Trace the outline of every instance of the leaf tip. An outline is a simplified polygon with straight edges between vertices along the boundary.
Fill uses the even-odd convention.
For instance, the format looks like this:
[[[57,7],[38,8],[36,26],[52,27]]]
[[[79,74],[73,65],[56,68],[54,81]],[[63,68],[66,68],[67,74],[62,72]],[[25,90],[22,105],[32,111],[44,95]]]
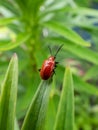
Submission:
[[[15,62],[13,63],[18,64],[18,57],[16,53],[14,53],[11,59],[11,63]]]
[[[17,54],[15,53],[14,52],[13,57],[17,57]]]
[[[68,63],[66,66],[67,71],[68,70],[70,69],[70,65]]]
[[[13,54],[13,59],[17,60],[18,58],[16,53]]]
[[[65,73],[71,73],[70,65],[68,65],[67,64]]]

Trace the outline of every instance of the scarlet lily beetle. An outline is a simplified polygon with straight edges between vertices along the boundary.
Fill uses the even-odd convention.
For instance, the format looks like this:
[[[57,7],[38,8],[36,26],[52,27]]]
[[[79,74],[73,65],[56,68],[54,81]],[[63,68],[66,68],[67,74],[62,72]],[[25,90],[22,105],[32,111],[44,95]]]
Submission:
[[[52,75],[53,77],[54,72],[55,74],[55,69],[57,66],[58,62],[55,61],[56,57],[58,53],[62,47],[64,45],[59,46],[59,47],[56,52],[54,56],[52,54],[51,48],[49,47],[50,52],[51,56],[43,62],[41,69],[39,69],[41,78],[44,80],[46,80],[50,78]]]

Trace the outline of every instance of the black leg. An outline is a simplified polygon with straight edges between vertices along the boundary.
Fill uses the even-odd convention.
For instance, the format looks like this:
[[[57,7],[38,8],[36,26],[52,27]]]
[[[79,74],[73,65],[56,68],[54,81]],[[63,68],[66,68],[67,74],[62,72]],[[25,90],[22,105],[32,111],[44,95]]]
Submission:
[[[58,64],[60,62],[55,62],[55,64]]]
[[[55,70],[53,70],[53,76],[55,74],[56,76]]]
[[[41,69],[38,69],[39,72]]]
[[[57,66],[57,64],[55,64],[55,69]]]

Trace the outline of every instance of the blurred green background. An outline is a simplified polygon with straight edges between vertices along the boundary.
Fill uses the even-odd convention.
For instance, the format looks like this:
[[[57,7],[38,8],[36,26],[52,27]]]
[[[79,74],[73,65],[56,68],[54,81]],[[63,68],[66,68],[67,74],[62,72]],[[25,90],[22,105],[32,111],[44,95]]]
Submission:
[[[62,49],[57,56],[57,60],[59,64],[56,70],[56,75],[54,75],[54,85],[57,88],[51,90],[50,99],[47,116],[47,121],[46,130],[52,130],[55,119],[62,83],[64,72],[66,65],[70,65],[73,73],[73,77],[75,92],[74,91],[75,99],[75,130],[98,130],[98,76],[98,9],[98,0],[51,0],[0,0],[0,85],[3,79],[10,59],[14,52],[18,54],[19,60],[19,83],[18,88],[17,113],[17,117],[20,127],[27,109],[36,90],[41,80],[38,69],[40,68],[44,60],[50,55],[48,48],[49,45],[52,49],[54,55],[59,45],[64,44]]]

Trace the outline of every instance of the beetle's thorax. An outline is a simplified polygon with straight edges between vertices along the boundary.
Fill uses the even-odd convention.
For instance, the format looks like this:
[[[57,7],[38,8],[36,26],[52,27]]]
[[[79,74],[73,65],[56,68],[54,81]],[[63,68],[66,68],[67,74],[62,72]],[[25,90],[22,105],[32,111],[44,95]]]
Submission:
[[[54,56],[50,56],[48,59],[48,60],[53,61],[55,60],[55,57]]]

